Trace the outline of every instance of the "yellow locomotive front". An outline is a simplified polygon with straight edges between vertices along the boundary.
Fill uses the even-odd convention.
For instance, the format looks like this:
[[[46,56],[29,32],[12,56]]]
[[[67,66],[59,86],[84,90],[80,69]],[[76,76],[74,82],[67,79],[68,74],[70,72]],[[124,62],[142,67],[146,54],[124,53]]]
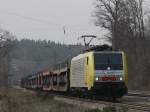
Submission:
[[[79,55],[75,57],[71,60],[71,67],[70,74],[71,72],[70,79],[70,84],[71,90],[76,91],[87,92],[94,93],[92,94],[103,96],[116,98],[121,97],[125,94],[127,93],[127,70],[126,57],[124,52],[116,51],[100,51],[102,52],[96,51],[91,51]]]
[[[127,94],[127,70],[126,57],[124,52],[95,52],[93,53],[94,63],[94,69],[95,73],[94,74],[94,83],[92,88],[95,92],[96,93],[100,94],[104,96],[113,97],[122,97],[126,92]]]

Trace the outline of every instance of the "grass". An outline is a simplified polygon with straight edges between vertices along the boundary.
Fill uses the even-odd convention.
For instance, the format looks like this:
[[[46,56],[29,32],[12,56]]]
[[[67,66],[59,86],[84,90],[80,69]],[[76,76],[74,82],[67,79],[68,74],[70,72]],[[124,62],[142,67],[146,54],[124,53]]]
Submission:
[[[104,110],[96,109],[88,109],[81,107],[69,104],[64,103],[54,100],[54,98],[53,96],[46,93],[42,93],[40,92],[36,93],[31,91],[25,91],[19,90],[12,89],[8,90],[7,94],[2,97],[1,96],[0,103],[0,112],[127,112],[127,109],[123,107],[122,107],[117,110],[115,108],[111,107],[106,107],[102,109]]]
[[[70,105],[56,101],[53,98],[53,96],[49,96],[48,94],[42,94],[40,93],[36,94],[32,92],[30,93],[26,92],[22,92],[18,90],[9,90],[7,95],[3,98],[2,97],[1,103],[2,101],[0,108],[0,112],[84,112],[86,109],[72,105]]]
[[[128,110],[128,109],[124,107],[119,107],[121,108],[117,109],[113,107],[106,107],[101,110],[99,109],[86,110],[85,112],[127,112]]]
[[[86,112],[115,112],[117,111],[113,111],[111,107],[105,107],[107,108],[103,108],[103,110],[98,109],[94,109],[85,111]]]

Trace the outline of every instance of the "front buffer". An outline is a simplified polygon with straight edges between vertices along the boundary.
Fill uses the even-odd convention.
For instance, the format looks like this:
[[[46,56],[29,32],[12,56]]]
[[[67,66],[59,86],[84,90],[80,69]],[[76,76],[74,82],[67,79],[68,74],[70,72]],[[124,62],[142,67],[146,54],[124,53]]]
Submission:
[[[95,82],[92,88],[93,93],[98,96],[101,96],[109,98],[120,98],[127,93],[127,88],[124,82]]]

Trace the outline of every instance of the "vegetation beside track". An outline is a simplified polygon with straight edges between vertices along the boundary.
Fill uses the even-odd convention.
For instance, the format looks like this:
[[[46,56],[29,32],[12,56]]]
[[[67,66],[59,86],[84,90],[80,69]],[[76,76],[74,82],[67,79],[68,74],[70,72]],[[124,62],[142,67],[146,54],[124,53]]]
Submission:
[[[38,93],[32,91],[24,90],[9,89],[6,95],[2,95],[4,96],[0,99],[0,112],[128,112],[122,109],[118,111],[111,107],[106,107],[102,109],[104,110],[94,109],[88,109],[84,107],[71,104],[66,104],[68,103],[61,102],[54,100],[54,99],[53,95],[52,95],[45,93],[38,92]]]
[[[19,90],[15,90],[13,89],[9,90],[7,95],[0,100],[1,104],[0,105],[0,112],[84,112],[86,109],[72,105],[70,105],[56,101],[54,100],[52,96],[48,96],[48,94],[45,98],[45,95],[41,94],[42,95],[36,95],[36,93],[27,91]]]
[[[124,107],[121,108],[116,110],[115,108],[111,107],[106,107],[101,110],[99,109],[86,110],[85,112],[128,112],[128,109]]]

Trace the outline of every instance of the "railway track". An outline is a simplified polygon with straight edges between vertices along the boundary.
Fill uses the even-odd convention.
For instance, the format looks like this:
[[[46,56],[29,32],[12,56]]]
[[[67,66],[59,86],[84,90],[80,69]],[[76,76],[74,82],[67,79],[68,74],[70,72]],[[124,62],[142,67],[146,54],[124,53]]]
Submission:
[[[150,112],[150,105],[145,104],[131,103],[121,103],[121,105],[125,106],[129,109],[135,110],[141,112]]]
[[[146,97],[150,98],[150,92],[146,92],[134,91],[136,92],[132,91],[129,91],[127,96],[135,96],[142,97]]]
[[[123,107],[129,110],[129,111],[132,110],[133,110],[137,112],[150,112],[150,103],[149,105],[147,104],[134,103],[126,102],[119,102],[115,103],[107,101],[103,101],[88,99],[73,97],[65,96],[61,95],[57,95],[56,97],[55,95],[55,99],[61,101],[62,101],[66,103],[74,104],[79,106],[83,106],[87,108],[95,109],[100,108],[98,109],[103,109],[105,107],[109,107],[107,106],[113,107],[117,110],[118,109],[122,107]]]
[[[48,93],[49,95],[53,95],[55,100],[65,102],[65,103],[79,106],[82,106],[86,108],[93,109],[98,109],[96,108],[103,109],[105,107],[112,107],[116,109],[120,108],[121,107],[127,108],[129,111],[130,112],[134,111],[137,112],[150,112],[150,102],[147,104],[140,103],[134,102],[122,102],[124,101],[114,102],[116,103],[109,101],[94,100],[92,99],[82,98],[69,96],[57,94],[53,93],[45,92],[43,92],[47,94]],[[149,97],[149,95],[145,95],[145,96],[144,95],[136,94],[130,94],[129,96],[133,95],[132,96],[144,97]]]

